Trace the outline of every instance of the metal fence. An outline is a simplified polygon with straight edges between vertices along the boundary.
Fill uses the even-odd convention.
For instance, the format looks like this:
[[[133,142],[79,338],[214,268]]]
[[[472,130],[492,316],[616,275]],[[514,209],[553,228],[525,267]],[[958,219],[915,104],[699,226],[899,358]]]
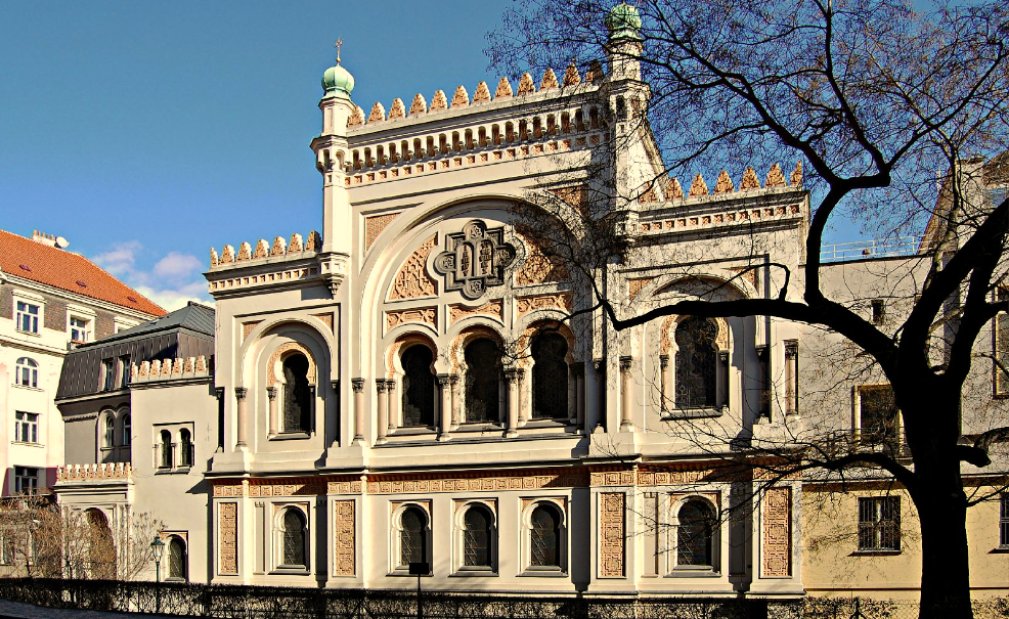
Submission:
[[[419,613],[417,593],[397,591],[194,584],[15,578],[0,580],[0,598],[52,608],[165,614],[186,617],[214,617],[224,619],[414,619],[421,616],[427,619],[660,619],[917,619],[918,609],[914,601],[884,601],[853,598],[836,599],[816,598],[788,601],[704,599],[649,600],[570,597],[566,599],[473,594],[423,593]],[[1009,619],[1009,597],[975,601],[975,619]]]

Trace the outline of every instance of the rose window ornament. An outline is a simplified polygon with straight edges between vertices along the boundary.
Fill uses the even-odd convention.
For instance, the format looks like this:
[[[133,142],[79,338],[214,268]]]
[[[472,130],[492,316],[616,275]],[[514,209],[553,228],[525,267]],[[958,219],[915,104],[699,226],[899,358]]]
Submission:
[[[437,255],[433,264],[435,271],[445,277],[445,291],[459,290],[466,299],[475,300],[483,296],[488,288],[504,284],[505,269],[515,261],[517,254],[516,246],[504,241],[505,227],[489,229],[483,221],[474,220],[465,224],[461,232],[446,235],[446,250]]]

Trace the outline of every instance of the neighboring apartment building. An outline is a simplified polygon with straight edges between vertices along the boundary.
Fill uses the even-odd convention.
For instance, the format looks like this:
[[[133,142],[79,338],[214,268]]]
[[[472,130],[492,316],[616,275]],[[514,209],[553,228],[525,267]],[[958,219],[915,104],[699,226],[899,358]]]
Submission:
[[[65,466],[59,467],[54,491],[61,508],[86,511],[91,521],[108,525],[111,539],[129,541],[133,548],[118,548],[122,564],[139,543],[144,550],[151,539],[135,540],[137,531],[131,531],[131,519],[144,512],[162,523],[161,533],[167,548],[165,577],[171,579],[206,581],[206,523],[193,515],[207,513],[207,493],[201,488],[206,463],[217,444],[218,408],[211,378],[215,323],[213,309],[193,302],[185,307],[102,340],[80,346],[67,356],[55,400],[64,421],[66,442]],[[199,549],[191,557],[190,544]]]
[[[54,483],[57,466],[63,463],[63,421],[53,403],[64,358],[74,345],[107,336],[163,314],[162,309],[82,256],[66,251],[63,240],[35,231],[32,240],[0,229],[0,414],[4,415],[0,429],[0,463],[3,471],[2,496],[41,491]]]
[[[806,434],[880,438],[881,448],[901,449],[900,419],[882,379],[831,332],[769,317],[700,318],[674,315],[617,333],[597,311],[571,316],[594,302],[573,268],[546,260],[528,208],[560,213],[570,220],[606,214],[626,242],[624,254],[591,273],[611,301],[629,315],[675,301],[774,298],[787,270],[800,273],[810,205],[800,169],[719,174],[711,190],[699,174],[686,188],[668,177],[646,122],[649,88],[640,79],[635,9],[622,4],[612,13],[609,64],[523,78],[456,92],[374,106],[368,115],[350,99],[355,79],[338,63],[323,75],[322,133],[311,142],[323,182],[322,231],[212,250],[207,280],[217,305],[213,375],[184,360],[137,365],[128,394],[91,409],[67,453],[94,463],[120,461],[121,412],[130,406],[132,479],[107,466],[72,470],[57,486],[60,502],[95,508],[103,488],[123,487],[116,500],[165,519],[168,538],[187,541],[189,578],[216,583],[412,590],[411,564],[426,571],[426,590],[566,596],[796,600],[807,594],[912,595],[917,585],[913,508],[899,489],[865,475],[841,490],[794,476],[770,484],[727,466],[750,438],[785,445]],[[896,328],[930,255],[847,261],[823,267],[830,291],[878,323]],[[1007,595],[1009,504],[997,495],[970,514],[977,591]],[[1004,418],[1006,400],[993,397],[991,363],[978,363],[976,405]],[[1009,468],[1004,461],[971,483],[991,489]],[[192,428],[193,466],[179,466],[188,451],[181,431]],[[99,354],[88,361],[93,384],[99,384]],[[965,433],[976,432],[974,408],[965,411]]]

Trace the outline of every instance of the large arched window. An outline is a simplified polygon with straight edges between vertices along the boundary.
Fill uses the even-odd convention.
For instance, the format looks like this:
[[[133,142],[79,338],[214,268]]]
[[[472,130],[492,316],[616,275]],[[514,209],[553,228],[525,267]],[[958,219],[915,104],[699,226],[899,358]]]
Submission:
[[[191,434],[188,429],[181,429],[179,434],[180,438],[179,442],[180,450],[179,456],[180,466],[187,467],[192,466],[194,457],[193,450],[193,444]]]
[[[15,382],[17,385],[34,388],[38,388],[38,363],[34,360],[28,357],[21,357],[16,360],[15,375]]]
[[[292,507],[285,510],[282,523],[283,527],[281,545],[282,566],[304,568],[307,564],[306,547],[306,519],[300,510]]]
[[[534,568],[546,568],[561,569],[562,565],[561,561],[562,543],[561,516],[554,505],[540,504],[532,512],[530,518],[530,566]]]
[[[105,416],[104,423],[104,433],[103,446],[106,448],[113,448],[115,445],[115,418],[112,412],[110,412]]]
[[[304,355],[295,353],[285,357],[282,363],[284,381],[283,398],[283,431],[288,433],[297,432],[309,433],[310,429],[311,401],[311,389],[308,377],[309,364],[308,360]]]
[[[481,338],[471,341],[465,348],[464,355],[467,368],[465,386],[466,421],[470,423],[500,422],[499,397],[499,390],[502,374],[501,353],[497,344],[489,339]]]
[[[160,433],[160,468],[169,469],[173,467],[173,445],[171,432],[167,430],[162,430]]]
[[[427,539],[428,518],[424,511],[418,507],[412,506],[407,508],[402,512],[400,522],[400,569],[407,569],[411,563],[430,563]]]
[[[716,522],[714,511],[706,502],[699,499],[690,499],[679,510],[676,536],[677,544],[677,567],[713,567],[713,535],[715,530]]]
[[[533,418],[545,418],[566,419],[568,415],[568,367],[565,359],[568,349],[567,340],[557,332],[545,332],[537,335],[532,342],[532,353],[533,363],[532,372]]]
[[[718,333],[718,325],[713,319],[698,317],[689,317],[679,322],[675,331],[675,340],[678,348],[675,360],[675,407],[680,408],[691,408],[712,407],[716,406],[716,373],[717,353],[715,341]]]
[[[416,426],[434,426],[435,394],[435,378],[431,371],[434,358],[430,349],[423,345],[414,345],[407,348],[401,356],[401,364],[404,372],[402,394],[402,403],[403,425],[407,427]]]
[[[489,509],[482,505],[472,505],[467,510],[464,517],[463,540],[463,568],[494,570],[494,540],[493,517]]]
[[[186,580],[188,576],[188,560],[186,546],[184,541],[180,537],[173,535],[170,539],[168,546],[168,579]]]

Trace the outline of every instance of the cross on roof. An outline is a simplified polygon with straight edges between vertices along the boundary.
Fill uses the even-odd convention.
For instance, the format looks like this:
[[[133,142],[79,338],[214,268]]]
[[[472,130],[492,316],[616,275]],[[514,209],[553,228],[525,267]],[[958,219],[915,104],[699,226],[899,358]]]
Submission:
[[[337,65],[341,62],[341,49],[344,43],[342,39],[343,38],[339,38],[335,41],[334,45],[337,51],[336,58]]]

